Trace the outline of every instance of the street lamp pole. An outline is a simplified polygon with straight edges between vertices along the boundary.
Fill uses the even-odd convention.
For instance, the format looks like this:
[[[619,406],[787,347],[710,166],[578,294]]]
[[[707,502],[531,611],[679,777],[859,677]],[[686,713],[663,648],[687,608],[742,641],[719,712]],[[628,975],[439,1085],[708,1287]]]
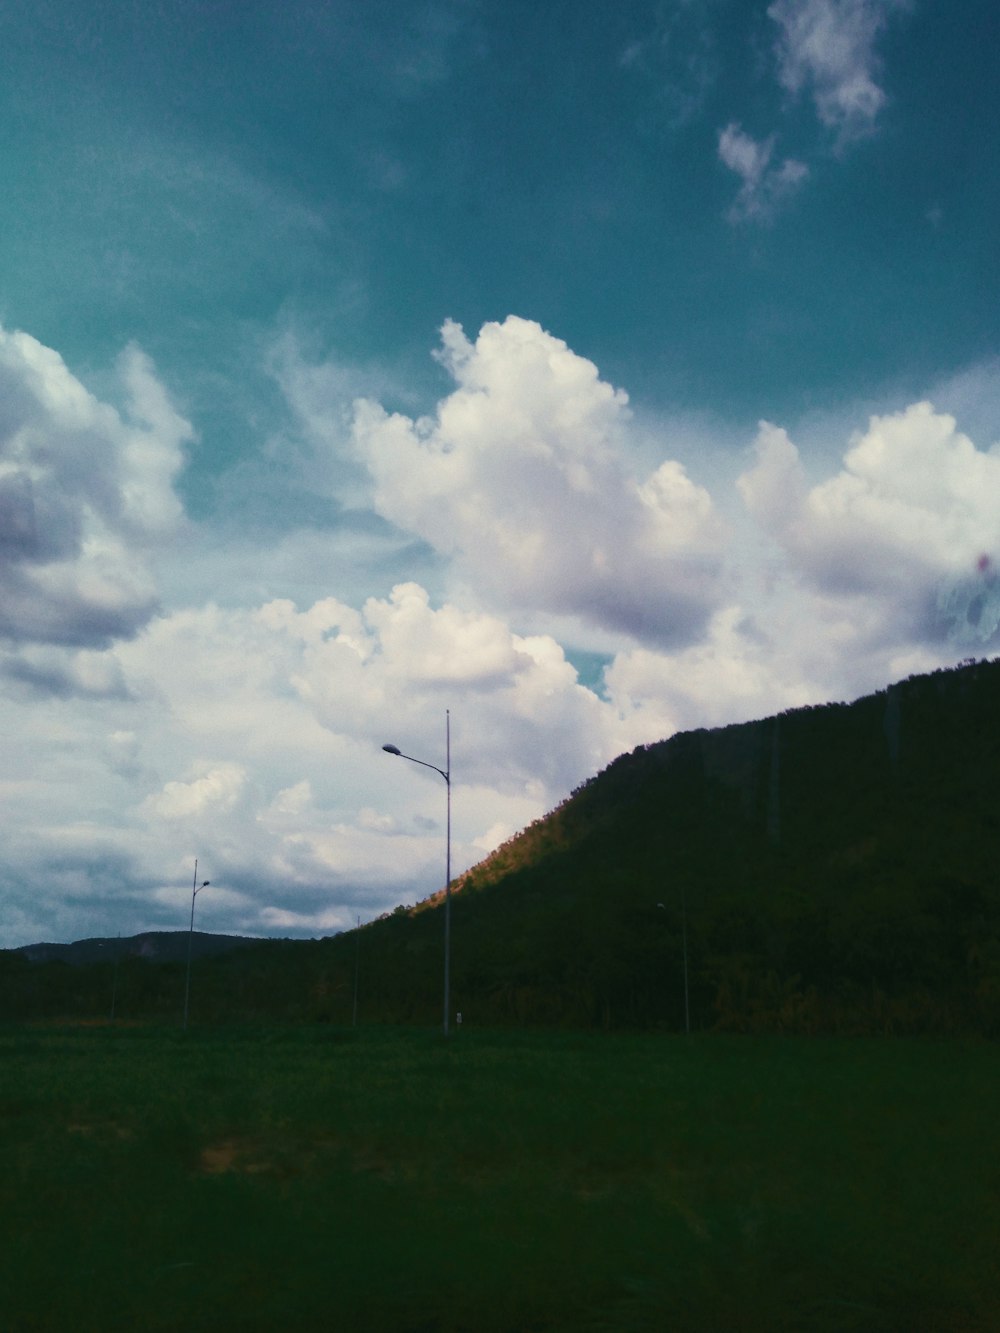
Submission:
[[[443,1027],[444,1037],[449,1036],[450,988],[451,882],[451,786],[450,763],[450,710],[446,710],[446,767],[442,769],[435,765],[402,753],[396,745],[386,744],[382,746],[383,750],[388,753],[432,769],[445,779],[447,791],[446,856],[444,976]]]
[[[189,943],[187,959],[183,1027],[185,1031],[188,1026],[190,985],[193,939],[193,931],[195,904],[196,895],[204,888],[208,887],[210,882],[206,880],[199,885],[197,879],[198,861],[196,857],[194,871],[189,932]]]

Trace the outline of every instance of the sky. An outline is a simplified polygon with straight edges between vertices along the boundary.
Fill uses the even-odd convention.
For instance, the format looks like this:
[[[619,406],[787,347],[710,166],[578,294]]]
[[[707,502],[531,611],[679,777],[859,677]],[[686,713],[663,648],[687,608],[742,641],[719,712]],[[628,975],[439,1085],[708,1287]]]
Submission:
[[[0,792],[0,947],[187,927],[198,858],[197,929],[287,938],[327,935],[436,892],[444,884],[446,785],[435,772],[384,753],[384,743],[443,770],[450,716],[453,870],[458,873],[552,808],[621,753],[674,734],[870,693],[908,675],[1000,652],[1000,86],[995,67],[1000,13],[993,0],[326,0],[39,0],[0,12]]]

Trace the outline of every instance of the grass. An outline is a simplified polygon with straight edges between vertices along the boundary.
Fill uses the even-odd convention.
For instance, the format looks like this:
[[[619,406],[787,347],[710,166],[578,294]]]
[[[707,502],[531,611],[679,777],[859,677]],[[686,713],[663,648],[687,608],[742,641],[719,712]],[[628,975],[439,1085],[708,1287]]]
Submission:
[[[0,1326],[6,1330],[259,1329],[505,1333],[511,1330],[985,1330],[1000,1327],[1000,1051],[989,1043],[460,1032],[451,1039],[412,1030],[83,1029],[0,1027]]]

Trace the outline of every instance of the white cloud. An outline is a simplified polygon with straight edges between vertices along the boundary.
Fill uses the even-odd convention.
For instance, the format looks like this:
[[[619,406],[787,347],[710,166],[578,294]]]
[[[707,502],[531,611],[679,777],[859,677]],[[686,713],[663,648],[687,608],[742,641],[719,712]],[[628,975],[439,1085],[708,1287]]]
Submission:
[[[894,10],[906,8],[909,0],[774,0],[766,12],[781,30],[775,45],[779,83],[794,97],[810,89],[818,118],[826,128],[836,131],[836,147],[841,150],[847,143],[871,131],[888,98],[875,79],[879,67],[874,43]],[[759,142],[743,131],[738,122],[732,122],[719,132],[717,147],[720,160],[740,177],[742,185],[728,216],[731,222],[771,220],[781,204],[800,188],[809,175],[809,166],[797,158],[787,158],[778,165],[772,161],[777,136],[772,134]]]
[[[128,698],[128,690],[119,664],[107,652],[90,650],[73,651],[46,644],[38,645],[30,644],[0,658],[0,678],[22,689],[28,696],[58,698]]]
[[[756,461],[738,481],[744,504],[723,534],[714,496],[694,484],[661,444],[684,433],[671,424],[640,430],[622,394],[601,381],[596,368],[527,320],[486,326],[474,345],[448,324],[442,357],[457,386],[426,420],[392,417],[370,403],[357,409],[356,444],[385,512],[438,548],[454,589],[445,597],[405,574],[377,596],[346,575],[339,534],[312,533],[306,596],[270,598],[241,583],[243,605],[191,604],[168,609],[102,650],[23,642],[0,673],[0,785],[8,827],[0,875],[7,905],[7,942],[185,926],[194,857],[217,892],[198,902],[202,928],[247,933],[335,929],[430,894],[443,883],[446,788],[437,773],[382,753],[386,741],[436,767],[445,765],[445,709],[452,720],[453,870],[458,874],[628,748],[686,729],[738,721],[802,703],[848,697],[996,643],[1000,610],[1000,450],[979,451],[950,418],[924,404],[877,417],[848,445],[841,469],[825,479],[809,475],[787,432],[761,426]],[[56,442],[54,386],[71,421],[96,413],[110,447],[102,501],[82,489],[84,513],[118,514],[118,541],[140,565],[173,520],[170,463],[183,432],[145,363],[133,362],[138,405],[127,424],[43,356],[49,406],[35,409]],[[601,694],[583,687],[563,648],[584,625],[608,661]],[[985,371],[954,390],[988,420],[995,392]],[[0,402],[9,420],[26,421],[38,391]],[[163,447],[153,461],[125,452],[136,431]],[[319,430],[327,384],[310,379],[309,411]],[[701,442],[696,453],[720,490],[723,466]],[[626,610],[613,616],[598,595],[621,600]],[[310,595],[336,577],[339,596]],[[125,501],[126,477],[138,478],[137,498]]]
[[[620,654],[606,670],[606,687],[610,700],[620,712],[633,744],[640,744],[651,736],[668,736],[677,731],[722,726],[772,714],[787,708],[825,700],[829,697],[821,651],[817,652],[815,620],[807,621],[801,630],[791,633],[779,610],[763,629],[753,615],[737,604],[716,613],[704,641],[673,654],[639,649]]]
[[[874,45],[891,12],[901,7],[900,0],[774,0],[767,13],[782,29],[777,44],[780,84],[795,96],[807,87],[811,90],[818,116],[824,125],[838,131],[842,142],[871,128],[886,102],[886,94],[876,81],[878,66]]]
[[[729,214],[731,221],[751,220],[767,221],[772,218],[777,208],[808,176],[808,166],[794,159],[785,159],[779,167],[770,165],[776,136],[758,142],[744,132],[738,123],[733,122],[719,132],[718,153],[721,161],[741,178],[742,185]]]
[[[176,527],[182,511],[172,487],[191,428],[173,412],[146,359],[136,348],[126,351],[119,366],[128,401],[128,418],[93,397],[69,371],[58,355],[25,333],[0,331],[0,637],[13,644],[46,644],[95,649],[135,633],[156,609],[157,593],[148,558],[150,549]]]
[[[574,616],[582,623],[656,642],[682,642],[698,634],[718,599],[723,531],[707,492],[692,482],[678,463],[669,460],[648,478],[636,478],[629,468],[627,395],[600,380],[596,367],[533,322],[510,316],[502,324],[487,323],[473,345],[454,322],[444,325],[440,358],[458,387],[438,405],[436,415],[415,420],[364,399],[356,405],[355,442],[374,479],[376,510],[450,558],[458,574],[499,607]]]
[[[206,815],[216,817],[230,813],[239,801],[247,781],[247,773],[243,766],[234,762],[224,762],[188,782],[172,781],[165,784],[161,792],[151,796],[143,803],[143,813],[166,820],[185,820],[198,819]]]
[[[623,734],[615,710],[579,683],[559,644],[545,635],[518,636],[496,616],[433,601],[417,584],[401,584],[387,598],[370,598],[358,609],[330,597],[300,610],[286,600],[246,609],[190,608],[159,616],[135,637],[106,653],[123,675],[127,693],[84,703],[73,697],[61,711],[26,709],[0,694],[0,786],[9,823],[1,874],[10,922],[22,921],[20,940],[182,927],[194,856],[217,892],[198,904],[202,928],[255,934],[280,929],[335,928],[424,896],[442,886],[446,787],[437,774],[382,753],[382,743],[394,741],[404,752],[443,767],[445,708],[452,710],[453,866],[456,874],[551,806],[621,751]],[[74,925],[66,927],[65,903],[71,893]]]
[[[261,914],[261,925],[269,932],[292,931],[298,934],[305,932],[315,936],[331,934],[354,926],[355,920],[348,911],[332,909],[322,909],[313,913],[297,912],[274,908],[266,908]]]
[[[840,473],[809,489],[796,448],[785,432],[763,423],[756,444],[757,463],[738,482],[749,510],[786,553],[796,576],[824,597],[853,602],[858,623],[870,622],[869,636],[918,644],[939,640],[957,613],[952,604],[955,589],[966,589],[965,617],[974,601],[980,638],[989,639],[996,626],[979,626],[979,617],[989,616],[1000,549],[1000,450],[981,451],[957,429],[955,420],[923,401],[897,414],[872,418],[866,432],[853,438]]]
[[[278,819],[285,817],[292,819],[299,817],[303,811],[311,808],[313,804],[313,795],[311,785],[308,780],[303,780],[290,787],[279,791],[271,804],[270,811],[272,818]]]
[[[425,589],[409,583],[398,585],[386,599],[370,598],[359,612],[330,598],[301,613],[288,601],[263,607],[257,620],[273,634],[270,659],[288,662],[288,680],[299,702],[331,733],[370,747],[373,738],[422,748],[432,755],[441,749],[440,723],[448,705],[477,738],[464,762],[465,780],[521,790],[532,780],[554,794],[585,775],[589,766],[608,751],[609,739],[599,699],[580,685],[558,642],[544,635],[520,636],[494,615],[446,604],[435,610]]]
[[[1000,443],[1000,357],[995,357],[963,368],[931,385],[926,397],[962,423],[966,433],[984,444],[992,444],[994,451]]]

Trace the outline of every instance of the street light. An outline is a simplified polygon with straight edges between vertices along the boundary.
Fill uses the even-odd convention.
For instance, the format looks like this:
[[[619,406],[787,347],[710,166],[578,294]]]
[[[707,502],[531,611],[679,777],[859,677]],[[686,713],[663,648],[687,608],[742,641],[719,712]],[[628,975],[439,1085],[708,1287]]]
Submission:
[[[446,768],[442,769],[433,764],[402,753],[396,745],[386,744],[381,748],[386,752],[432,769],[445,779],[447,791],[445,915],[443,1030],[445,1038],[449,1036],[450,982],[450,922],[451,900],[450,888],[451,874],[451,788],[450,765],[450,710],[446,710]]]
[[[210,882],[206,880],[199,885],[197,879],[197,870],[198,862],[197,857],[195,861],[189,933],[189,945],[187,959],[183,1027],[186,1031],[188,1026],[189,1000],[193,939],[193,930],[195,903],[196,896],[202,889],[209,886]]]

